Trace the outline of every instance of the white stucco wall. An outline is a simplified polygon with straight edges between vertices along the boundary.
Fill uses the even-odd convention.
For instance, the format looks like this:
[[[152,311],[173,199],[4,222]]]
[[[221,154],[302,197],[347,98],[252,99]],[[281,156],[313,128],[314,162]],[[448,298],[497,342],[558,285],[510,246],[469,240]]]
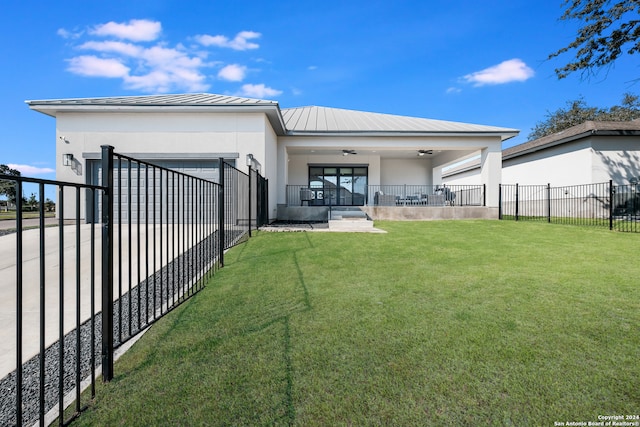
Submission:
[[[90,179],[87,173],[87,155],[94,156],[101,152],[101,145],[113,145],[116,152],[145,160],[161,157],[166,159],[173,158],[179,159],[208,157],[212,159],[222,155],[236,159],[236,166],[246,173],[246,155],[252,153],[265,167],[269,167],[266,162],[267,149],[274,153],[276,137],[263,113],[178,113],[172,112],[158,113],[154,112],[116,113],[103,112],[99,113],[70,113],[58,113],[56,120],[56,156],[58,164],[56,170],[56,180],[87,183]],[[62,166],[62,154],[74,154],[74,167]],[[72,209],[73,201],[65,192],[65,211]],[[84,217],[85,211],[83,199],[81,211]],[[271,165],[270,173],[276,174]]]
[[[257,157],[262,166],[262,175],[268,180],[269,206],[269,220],[275,220],[277,216],[277,197],[274,197],[280,184],[278,169],[278,138],[276,134],[265,115],[264,120],[265,136],[264,157]]]
[[[586,184],[592,182],[592,171],[591,167],[592,151],[587,140],[572,143],[569,143],[512,159],[503,160],[502,184],[540,185],[549,183],[553,186],[560,186]]]
[[[380,182],[386,185],[401,185],[405,184],[412,185],[432,185],[431,160],[425,157],[421,158],[416,157],[415,159],[401,159],[387,158],[381,159],[380,166]]]
[[[477,168],[467,171],[458,173],[454,175],[443,178],[443,183],[449,185],[481,185],[480,170],[479,165]]]
[[[610,179],[614,181],[614,184],[625,185],[633,178],[640,179],[640,137],[636,136],[601,136],[594,139],[592,144],[592,172],[593,182],[606,182]]]

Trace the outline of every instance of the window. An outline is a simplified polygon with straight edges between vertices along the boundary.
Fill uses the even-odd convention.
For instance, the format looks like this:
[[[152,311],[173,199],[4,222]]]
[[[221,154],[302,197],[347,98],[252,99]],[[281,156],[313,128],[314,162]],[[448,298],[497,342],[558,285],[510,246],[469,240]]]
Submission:
[[[368,168],[364,166],[309,166],[309,184],[314,196],[313,205],[361,206],[365,204],[365,197],[367,184]]]

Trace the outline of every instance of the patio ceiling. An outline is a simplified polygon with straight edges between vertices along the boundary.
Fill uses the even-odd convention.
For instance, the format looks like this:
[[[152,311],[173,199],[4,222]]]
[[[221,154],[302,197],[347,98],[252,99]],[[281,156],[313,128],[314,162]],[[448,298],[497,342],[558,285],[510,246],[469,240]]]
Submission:
[[[377,148],[341,147],[324,148],[310,147],[290,147],[286,147],[289,155],[314,155],[349,157],[351,159],[356,159],[360,156],[379,156],[382,158],[401,158],[405,159],[414,158],[432,158],[437,156],[443,152],[442,150],[431,149],[427,147],[422,149],[399,148],[395,149],[383,148],[385,149]],[[343,150],[353,150],[357,154],[349,154],[345,156]],[[418,150],[426,151],[423,156],[419,156]]]

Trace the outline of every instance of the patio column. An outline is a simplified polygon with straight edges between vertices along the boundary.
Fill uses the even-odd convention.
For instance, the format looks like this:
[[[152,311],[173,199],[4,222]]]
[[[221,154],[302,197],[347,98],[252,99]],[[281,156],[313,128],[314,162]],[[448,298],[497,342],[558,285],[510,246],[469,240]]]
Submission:
[[[277,149],[277,194],[276,205],[282,205],[286,203],[286,187],[288,183],[288,172],[289,164],[288,166],[289,157],[285,145],[279,142]]]
[[[493,144],[481,150],[481,156],[480,160],[481,170],[481,183],[486,185],[486,207],[499,207],[499,184],[501,183],[502,157],[501,143],[497,144]]]
[[[432,185],[434,186],[438,186],[442,185],[442,167],[437,166],[439,167],[433,167],[432,172]]]

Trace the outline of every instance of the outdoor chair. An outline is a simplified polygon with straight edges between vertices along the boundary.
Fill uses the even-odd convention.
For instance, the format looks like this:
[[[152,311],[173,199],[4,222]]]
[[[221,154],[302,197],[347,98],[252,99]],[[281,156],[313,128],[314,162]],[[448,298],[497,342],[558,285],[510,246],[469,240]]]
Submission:
[[[301,206],[303,206],[303,204],[306,200],[308,206],[311,200],[313,200],[313,192],[308,188],[301,188],[300,191],[300,196]]]

